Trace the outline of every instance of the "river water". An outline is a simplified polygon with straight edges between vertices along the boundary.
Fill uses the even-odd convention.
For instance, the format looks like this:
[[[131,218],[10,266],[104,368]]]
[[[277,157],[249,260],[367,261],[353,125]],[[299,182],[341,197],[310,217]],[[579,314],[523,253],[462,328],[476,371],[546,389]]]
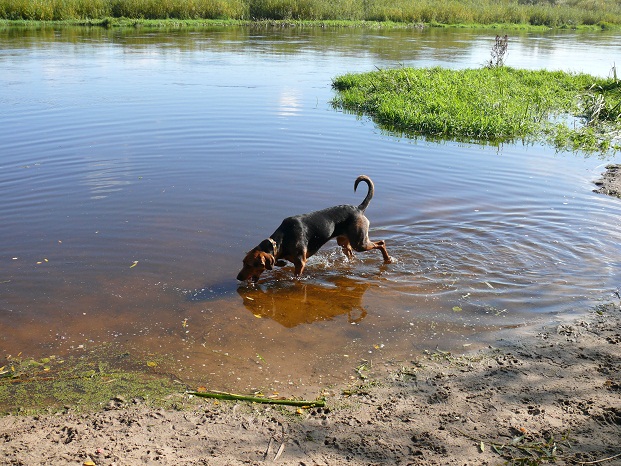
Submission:
[[[106,344],[151,359],[162,358],[159,368],[189,382],[215,389],[249,392],[260,389],[292,394],[349,380],[359,365],[381,365],[410,360],[425,350],[461,351],[489,343],[498,335],[582,313],[618,288],[621,265],[621,201],[591,192],[605,165],[619,160],[560,153],[543,146],[508,145],[497,147],[413,139],[379,130],[370,120],[332,109],[331,79],[339,74],[399,66],[480,67],[489,58],[496,31],[420,29],[394,31],[316,28],[227,28],[196,30],[108,30],[97,28],[0,29],[0,352],[32,356],[75,355]],[[395,263],[383,266],[379,252],[360,253],[349,263],[333,241],[310,260],[305,278],[294,281],[291,266],[266,275],[256,288],[235,281],[244,253],[272,233],[284,217],[341,203],[360,204],[366,188],[353,192],[354,178],[363,173],[372,177],[377,190],[368,210],[372,239],[384,239]],[[621,36],[602,33],[511,33],[507,66],[579,71],[608,77],[621,49]]]

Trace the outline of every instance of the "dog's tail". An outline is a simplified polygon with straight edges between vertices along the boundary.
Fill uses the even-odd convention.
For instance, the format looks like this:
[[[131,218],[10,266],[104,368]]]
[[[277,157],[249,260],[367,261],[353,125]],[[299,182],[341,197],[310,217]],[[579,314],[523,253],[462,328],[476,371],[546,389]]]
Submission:
[[[363,180],[368,186],[368,192],[365,198],[362,202],[358,207],[361,211],[365,211],[369,204],[374,194],[374,184],[368,176],[364,175],[359,175],[355,181],[354,186],[354,192],[355,192],[359,183]]]

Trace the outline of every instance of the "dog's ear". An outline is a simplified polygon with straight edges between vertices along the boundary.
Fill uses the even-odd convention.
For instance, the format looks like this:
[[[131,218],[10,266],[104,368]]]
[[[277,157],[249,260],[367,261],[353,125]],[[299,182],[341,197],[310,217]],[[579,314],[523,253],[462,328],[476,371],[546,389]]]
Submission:
[[[273,255],[269,254],[263,254],[262,256],[262,260],[264,267],[268,270],[272,270],[274,265],[275,265],[275,259]]]

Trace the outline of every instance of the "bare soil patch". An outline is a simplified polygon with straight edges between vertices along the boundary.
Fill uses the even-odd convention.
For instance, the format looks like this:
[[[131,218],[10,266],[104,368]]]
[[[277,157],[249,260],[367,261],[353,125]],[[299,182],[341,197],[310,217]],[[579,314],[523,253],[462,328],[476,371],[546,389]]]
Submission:
[[[593,191],[600,193],[609,195],[621,198],[621,164],[613,164],[606,166],[606,172],[603,173],[601,179],[595,181],[597,188]]]

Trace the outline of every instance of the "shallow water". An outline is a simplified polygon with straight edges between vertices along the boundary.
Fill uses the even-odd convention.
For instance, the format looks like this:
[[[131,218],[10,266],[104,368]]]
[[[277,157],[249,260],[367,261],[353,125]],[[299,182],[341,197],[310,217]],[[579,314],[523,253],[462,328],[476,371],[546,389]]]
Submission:
[[[396,66],[478,67],[488,59],[495,31],[385,31],[235,28],[162,32],[67,28],[36,30],[0,29],[0,190],[4,202],[0,206],[0,350],[6,354],[76,354],[109,341],[141,355],[168,355],[160,370],[215,389],[247,391],[260,388],[300,394],[310,386],[346,381],[363,359],[377,365],[410,359],[426,349],[459,351],[487,343],[495,333],[582,312],[619,286],[621,202],[592,192],[592,182],[610,161],[553,152],[550,148],[512,145],[499,148],[409,139],[377,129],[371,121],[332,109],[330,81],[336,74]],[[366,189],[353,193],[354,178],[363,172],[374,180],[377,192],[368,209],[372,239],[385,239],[395,264],[383,265],[378,251],[361,254],[348,263],[333,241],[311,260],[305,278],[293,281],[291,266],[267,275],[256,288],[235,281],[244,253],[271,233],[284,217],[342,203],[360,204]],[[511,36],[507,66],[561,69],[607,76],[621,44],[618,35],[557,33]]]

